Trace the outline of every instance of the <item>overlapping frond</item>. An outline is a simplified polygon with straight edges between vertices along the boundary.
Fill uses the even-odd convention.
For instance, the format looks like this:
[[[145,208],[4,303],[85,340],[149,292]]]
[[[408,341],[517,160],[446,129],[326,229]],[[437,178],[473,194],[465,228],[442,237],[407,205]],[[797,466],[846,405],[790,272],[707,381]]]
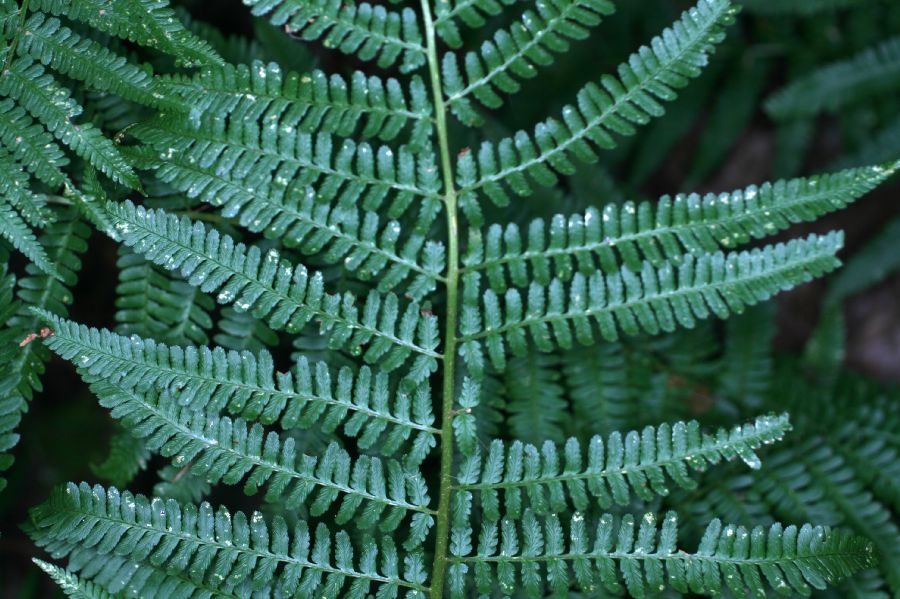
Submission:
[[[520,20],[507,29],[497,30],[492,40],[484,41],[478,51],[467,52],[462,60],[464,67],[460,68],[460,58],[453,52],[446,53],[442,60],[442,78],[448,106],[463,123],[472,126],[480,124],[483,120],[477,113],[469,96],[491,109],[499,108],[504,103],[499,93],[515,93],[521,88],[517,79],[533,79],[538,73],[538,67],[552,64],[555,54],[565,53],[569,48],[569,40],[580,40],[589,36],[589,28],[598,25],[603,17],[615,11],[611,0],[537,0],[534,10],[526,9]]]
[[[141,104],[160,108],[178,106],[174,98],[167,97],[157,89],[151,72],[134,64],[107,49],[96,41],[83,37],[62,24],[58,19],[35,12],[25,23],[17,48],[20,54],[25,54],[67,76],[84,82],[93,89],[110,92]]]
[[[103,132],[89,122],[77,123],[72,121],[84,111],[71,96],[68,90],[58,84],[50,74],[46,73],[43,66],[34,62],[29,56],[13,61],[0,79],[0,94],[13,99],[43,124],[53,135],[74,152],[113,180],[131,188],[139,187],[140,183],[130,166],[117,150],[111,140],[104,136]]]
[[[823,111],[836,111],[862,100],[898,89],[900,78],[900,37],[894,37],[863,51],[851,58],[817,69],[779,90],[767,99],[765,106],[767,113],[776,119],[795,119],[812,117]]]
[[[617,144],[612,134],[632,135],[636,126],[664,113],[662,102],[674,100],[678,89],[700,74],[716,44],[724,38],[724,28],[733,21],[736,9],[729,0],[701,0],[695,7],[685,12],[678,21],[620,65],[617,76],[608,75],[601,79],[600,85],[590,83],[578,93],[576,105],[563,107],[562,121],[551,118],[537,125],[532,136],[522,131],[497,143],[484,142],[477,152],[462,151],[457,161],[457,180],[464,209],[471,220],[478,224],[477,191],[486,194],[495,204],[504,205],[510,200],[504,185],[518,195],[529,195],[532,191],[528,176],[544,186],[557,182],[556,172],[569,175],[576,169],[569,157],[574,156],[582,161],[593,162],[597,155],[592,147],[611,148]]]
[[[506,594],[519,587],[529,597],[566,596],[571,585],[587,592],[605,591],[617,595],[626,592],[636,598],[651,596],[668,587],[680,593],[720,594],[725,588],[737,596],[765,597],[767,589],[804,595],[867,568],[875,562],[871,546],[863,539],[840,531],[811,525],[758,527],[752,529],[711,521],[695,553],[686,552],[677,546],[678,524],[675,513],[667,513],[660,524],[654,514],[646,514],[637,523],[631,514],[619,518],[606,514],[593,525],[580,513],[573,515],[567,527],[556,514],[540,518],[528,510],[520,521],[485,522],[474,549],[469,538],[454,540],[449,577],[452,598],[470,596],[465,575],[471,571],[477,591],[488,594],[497,589]]]
[[[71,484],[57,489],[48,501],[30,512],[29,532],[34,541],[58,557],[69,556],[71,568],[115,594],[153,582],[146,596],[160,596],[160,589],[168,589],[169,596],[245,596],[256,593],[262,596],[292,596],[363,599],[377,589],[379,596],[424,599],[426,593],[423,556],[417,553],[399,554],[390,538],[366,539],[355,544],[346,532],[331,533],[323,523],[312,530],[304,520],[291,527],[279,516],[269,522],[258,512],[248,515],[203,503],[198,507],[101,487]],[[172,577],[179,582],[161,586],[161,580]],[[113,540],[128,541],[117,545]]]
[[[15,277],[7,273],[5,263],[0,271],[0,474],[13,464],[13,457],[8,452],[18,443],[19,437],[16,431],[20,422],[22,413],[27,406],[21,394],[16,391],[22,376],[9,364],[14,354],[19,332],[18,328],[5,326],[7,320],[11,318],[19,307],[14,296]],[[0,492],[6,487],[6,480],[0,476]]]
[[[134,336],[127,337],[102,330],[93,329],[47,315],[55,334],[49,345],[57,352],[97,378],[140,392],[151,389],[171,394],[180,405],[209,412],[227,411],[264,424],[278,422],[285,429],[318,425],[328,433],[341,426],[346,437],[357,438],[362,449],[375,449],[384,455],[392,455],[403,447],[407,464],[419,464],[435,444],[436,429],[429,388],[425,384],[410,392],[392,389],[388,377],[384,372],[365,367],[356,372],[347,367],[334,374],[325,363],[311,363],[304,357],[299,358],[295,367],[289,372],[276,372],[272,355],[264,350],[258,353],[227,351],[220,348],[170,346]]]
[[[365,139],[376,137],[384,141],[391,141],[408,128],[410,144],[417,147],[425,144],[431,132],[431,103],[427,89],[419,76],[412,77],[407,87],[396,79],[369,76],[360,71],[353,72],[349,79],[337,74],[329,75],[317,69],[307,73],[284,72],[278,64],[256,61],[249,65],[226,65],[205,69],[191,77],[171,76],[160,80],[160,89],[182,96],[197,124],[201,114],[231,115],[235,118],[257,120],[264,117],[266,123],[277,119],[282,127],[290,126],[307,133],[321,132],[347,137],[357,132]]]
[[[292,35],[308,41],[321,39],[324,46],[337,49],[365,61],[374,61],[379,67],[388,68],[400,61],[400,70],[405,73],[414,70],[425,64],[426,53],[417,15],[411,8],[405,7],[397,11],[388,9],[382,5],[331,0],[242,0],[245,5],[251,7],[254,16],[269,14],[269,21],[277,26],[282,26]]]
[[[437,194],[440,185],[433,157],[430,153],[413,154],[406,146],[395,151],[386,146],[377,147],[345,140],[341,143],[327,134],[298,133],[290,114],[278,110],[258,124],[255,118],[238,118],[233,112],[228,120],[204,118],[200,131],[193,130],[184,117],[158,119],[135,128],[132,132],[153,151],[141,153],[141,166],[154,170],[159,178],[177,189],[220,208],[225,216],[238,218],[241,225],[274,238],[313,256],[321,254],[328,263],[341,263],[346,270],[367,281],[377,278],[381,292],[388,292],[406,282],[406,294],[418,298],[434,289],[444,266],[444,244],[426,239],[441,207]],[[398,220],[411,208],[419,217],[409,227],[402,227]]]
[[[165,342],[178,345],[192,344],[205,345],[209,342],[208,332],[213,325],[210,313],[215,305],[211,298],[186,282],[176,278],[127,248],[122,248],[117,264],[119,271],[119,282],[116,288],[116,320],[119,324],[118,329],[121,333],[152,337]]]
[[[0,197],[0,237],[7,241],[39,268],[44,272],[55,276],[57,272],[55,267],[38,241],[34,233],[18,212]]]
[[[150,389],[140,392],[97,379],[86,370],[82,370],[84,379],[94,381],[90,388],[105,408],[127,428],[145,441],[148,450],[172,459],[173,464],[179,467],[189,466],[191,472],[214,484],[236,485],[244,481],[244,493],[254,494],[265,488],[265,499],[292,510],[306,506],[312,516],[321,516],[327,512],[341,525],[352,522],[362,531],[377,527],[384,531],[393,531],[402,523],[410,524],[408,542],[413,545],[421,543],[433,523],[433,511],[428,507],[429,497],[427,488],[420,474],[403,468],[398,462],[363,455],[354,459],[335,443],[330,444],[321,456],[311,456],[298,452],[295,441],[290,435],[283,438],[258,424],[251,425],[241,419],[234,420],[180,405],[170,395]]]
[[[688,255],[677,266],[666,262],[658,268],[646,263],[638,273],[625,267],[611,276],[598,272],[588,277],[577,272],[567,284],[554,278],[547,287],[532,281],[525,297],[516,289],[509,289],[502,297],[489,288],[481,293],[477,276],[469,275],[465,280],[463,310],[460,322],[461,354],[469,366],[478,373],[483,367],[485,350],[494,368],[505,368],[508,353],[523,355],[531,341],[539,350],[548,351],[556,347],[569,348],[576,342],[587,345],[595,340],[595,326],[603,339],[614,341],[623,333],[630,335],[645,332],[652,334],[674,330],[676,326],[691,327],[699,320],[714,316],[723,318],[831,270],[840,264],[835,255],[842,245],[842,233],[831,233],[740,252]]]
[[[435,3],[434,9],[435,15],[434,24],[437,35],[451,47],[455,49],[462,46],[463,42],[457,21],[462,21],[467,27],[474,28],[482,27],[486,23],[488,18],[501,14],[506,6],[514,5],[518,0],[449,0]]]
[[[65,316],[72,301],[71,289],[75,284],[82,264],[79,255],[86,250],[89,230],[71,211],[63,211],[56,222],[48,226],[40,239],[40,246],[46,250],[49,259],[55,268],[56,275],[46,274],[34,264],[26,265],[26,274],[16,282],[17,294],[21,302],[13,302],[11,297],[14,278],[6,275],[4,266],[0,289],[0,472],[12,464],[12,456],[7,453],[19,440],[15,431],[35,392],[42,389],[41,378],[50,352],[34,339],[41,334],[41,323],[32,313],[21,307],[21,303]],[[6,483],[0,478],[0,488]]]
[[[221,64],[223,60],[208,43],[190,32],[182,23],[166,0],[32,0],[29,6],[33,9],[83,22],[96,30],[145,46],[159,50],[176,58],[186,66]]]
[[[683,422],[624,433],[612,433],[605,442],[600,436],[594,436],[585,448],[574,437],[566,441],[561,458],[559,448],[549,441],[540,448],[514,440],[507,448],[501,440],[494,440],[485,455],[479,450],[463,460],[459,469],[457,490],[464,492],[477,491],[485,518],[494,522],[502,518],[518,519],[526,506],[538,514],[558,513],[570,510],[587,511],[594,502],[606,510],[615,504],[627,506],[634,496],[646,501],[669,494],[668,480],[683,488],[692,488],[697,485],[689,476],[689,469],[701,471],[721,461],[742,460],[751,468],[758,469],[761,463],[753,450],[780,440],[790,428],[787,415],[759,417],[754,422],[728,430],[720,429],[712,434],[703,434],[697,421]]]
[[[224,308],[216,325],[217,332],[213,337],[214,342],[225,349],[236,351],[260,351],[278,344],[278,336],[263,323],[256,319],[252,315],[229,308]]]
[[[35,177],[52,188],[60,188],[68,179],[61,169],[70,163],[50,133],[32,119],[21,106],[16,105],[10,98],[4,98],[0,103],[0,141],[17,162],[23,165]]]
[[[869,192],[895,173],[900,163],[885,164],[754,186],[728,193],[684,194],[663,197],[654,205],[648,202],[608,204],[601,210],[595,208],[567,217],[559,214],[549,221],[534,219],[524,235],[515,223],[491,226],[486,231],[471,227],[467,252],[463,260],[465,271],[483,271],[491,290],[503,293],[509,286],[524,287],[534,281],[546,286],[555,277],[568,282],[577,272],[587,276],[599,269],[612,274],[623,265],[636,272],[645,261],[658,266],[669,260],[678,265],[685,254],[701,255],[735,247],[773,234],[799,222],[811,221],[828,212],[842,208]]]
[[[438,338],[436,318],[423,315],[417,303],[408,303],[404,309],[396,296],[370,293],[361,309],[355,305],[356,298],[350,292],[342,295],[326,293],[322,273],[310,272],[302,265],[294,267],[275,250],[264,253],[255,246],[248,247],[204,225],[157,210],[147,210],[127,202],[110,205],[109,211],[125,244],[167,270],[179,271],[189,283],[206,292],[216,292],[219,303],[230,304],[267,322],[273,329],[297,333],[310,321],[318,322],[323,333],[328,333],[330,346],[335,349],[345,348],[388,371],[395,369],[415,355],[408,377],[415,383],[420,382],[436,368]]]

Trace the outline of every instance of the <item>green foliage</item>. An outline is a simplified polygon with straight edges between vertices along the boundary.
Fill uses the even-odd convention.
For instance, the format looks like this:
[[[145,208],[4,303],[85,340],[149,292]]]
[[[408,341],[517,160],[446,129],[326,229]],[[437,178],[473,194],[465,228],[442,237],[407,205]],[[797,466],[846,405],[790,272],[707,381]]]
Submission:
[[[843,232],[761,241],[848,205],[885,182],[900,166],[893,154],[871,164],[720,193],[679,193],[648,202],[596,169],[576,177],[576,164],[597,162],[601,150],[638,148],[630,181],[643,181],[677,138],[660,124],[645,138],[635,137],[704,72],[739,11],[730,0],[700,0],[608,74],[545,103],[563,108],[557,118],[525,109],[512,130],[489,114],[515,92],[535,93],[535,79],[568,62],[615,8],[611,0],[543,0],[504,20],[513,0],[458,0],[413,6],[290,0],[244,0],[245,6],[296,41],[315,42],[353,57],[353,67],[338,74],[264,23],[255,41],[234,40],[158,0],[0,0],[4,68],[0,83],[0,235],[30,260],[25,277],[0,276],[0,451],[8,451],[50,352],[70,363],[115,423],[108,456],[91,469],[115,488],[68,483],[31,511],[24,531],[67,569],[36,561],[70,596],[408,598],[625,594],[638,598],[661,594],[810,595],[884,562],[883,570],[850,581],[865,592],[896,588],[898,538],[890,511],[900,508],[896,443],[885,432],[900,423],[887,403],[842,422],[812,423],[788,383],[774,379],[772,312],[761,302],[836,269]],[[751,117],[770,65],[759,62],[746,83],[727,78],[727,67],[671,107],[687,133],[699,98],[719,100],[710,120],[728,131],[693,162],[692,179],[703,178]],[[119,245],[114,330],[81,325],[66,312],[89,230],[85,220]],[[826,106],[796,99],[790,89],[769,103],[838,110],[889,87],[890,51],[863,64],[828,72],[811,90],[836,90]],[[873,280],[871,254],[885,255],[887,240],[836,284],[835,299]],[[163,463],[152,498],[119,489],[156,462]],[[624,7],[623,29],[648,29],[653,21],[633,7]],[[777,448],[791,427],[786,410],[800,414],[798,431]],[[682,550],[678,535],[700,537],[695,553]],[[219,497],[244,512],[202,502]],[[673,507],[688,515],[682,534]]]
[[[756,596],[763,596],[765,587],[803,595],[809,594],[810,587],[820,589],[851,572],[865,568],[873,562],[871,547],[838,531],[806,525],[802,527],[776,525],[751,529],[712,520],[694,554],[677,548],[677,517],[670,511],[659,525],[653,513],[647,513],[637,524],[633,516],[627,515],[618,520],[610,514],[601,515],[592,536],[582,514],[573,515],[567,530],[555,514],[542,519],[527,511],[519,527],[509,520],[484,527],[479,536],[478,552],[473,555],[471,545],[459,547],[451,568],[451,597],[466,597],[463,575],[471,563],[479,592],[490,593],[496,582],[502,592],[511,592],[520,576],[526,596],[543,598],[546,586],[556,596],[566,596],[571,582],[577,588],[590,592],[600,585],[608,592],[618,594],[627,591],[632,597],[643,597],[670,587],[681,593],[720,594],[725,587],[737,596],[745,596],[747,589],[754,589]]]
[[[811,117],[822,111],[836,111],[869,98],[896,90],[900,65],[900,38],[894,38],[883,42],[876,47],[868,49],[849,59],[827,66],[793,82],[768,99],[765,109],[775,118],[794,118]]]

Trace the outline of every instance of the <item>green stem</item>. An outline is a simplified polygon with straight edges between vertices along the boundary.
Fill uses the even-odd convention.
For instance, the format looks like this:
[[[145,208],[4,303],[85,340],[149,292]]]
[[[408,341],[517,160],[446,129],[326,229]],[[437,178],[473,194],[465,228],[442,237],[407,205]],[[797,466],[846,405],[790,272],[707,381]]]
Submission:
[[[431,599],[442,599],[448,559],[447,553],[449,542],[453,459],[454,455],[452,422],[455,393],[456,334],[458,307],[459,258],[457,207],[457,197],[454,183],[447,127],[447,113],[442,90],[434,27],[429,0],[421,0],[422,15],[427,44],[427,60],[430,74],[442,171],[444,179],[444,199],[447,215],[448,237],[448,264],[446,278],[446,318],[442,402],[441,469],[434,558],[431,581]]]
[[[20,16],[18,25],[12,41],[8,49],[8,52],[4,66],[1,74],[9,70],[15,57],[15,55],[21,34],[23,28],[27,17],[29,4],[30,0],[23,0],[20,9]]]

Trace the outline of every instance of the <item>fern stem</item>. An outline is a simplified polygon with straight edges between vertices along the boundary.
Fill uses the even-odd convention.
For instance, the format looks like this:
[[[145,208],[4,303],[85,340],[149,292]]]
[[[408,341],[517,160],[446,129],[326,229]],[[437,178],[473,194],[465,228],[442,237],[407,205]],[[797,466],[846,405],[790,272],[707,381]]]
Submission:
[[[427,61],[430,74],[442,171],[444,182],[444,200],[447,216],[448,248],[446,282],[446,324],[445,328],[442,397],[441,469],[434,558],[431,580],[431,599],[442,599],[448,561],[447,556],[449,542],[453,460],[454,454],[452,425],[455,390],[456,336],[458,305],[459,257],[457,206],[457,197],[453,175],[447,124],[447,108],[444,101],[435,35],[435,30],[429,0],[421,0],[422,15],[427,45]]]
[[[14,36],[7,50],[8,52],[2,72],[0,72],[0,77],[10,69],[15,56],[16,51],[27,16],[30,0],[23,0],[20,9],[19,23]]]

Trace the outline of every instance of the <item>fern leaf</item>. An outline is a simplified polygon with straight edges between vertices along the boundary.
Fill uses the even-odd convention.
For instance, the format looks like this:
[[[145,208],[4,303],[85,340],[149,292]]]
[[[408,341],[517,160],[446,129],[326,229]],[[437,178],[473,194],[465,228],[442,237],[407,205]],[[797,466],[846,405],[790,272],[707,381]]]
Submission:
[[[240,419],[234,420],[180,405],[170,396],[148,389],[140,392],[96,378],[87,367],[79,370],[103,406],[129,430],[144,440],[147,449],[171,459],[176,467],[190,466],[190,471],[213,484],[221,483],[234,485],[244,481],[244,492],[250,496],[264,487],[266,501],[276,502],[293,511],[306,505],[313,516],[320,516],[336,507],[335,521],[342,525],[352,521],[361,531],[377,527],[386,532],[394,530],[407,519],[410,525],[410,543],[421,542],[433,523],[433,511],[427,506],[430,500],[423,478],[416,472],[407,470],[394,460],[383,461],[377,457],[361,456],[354,459],[334,442],[318,457],[298,453],[293,437],[281,438],[278,434]],[[51,349],[65,351],[51,342]]]
[[[15,327],[4,326],[0,328],[0,378],[0,474],[11,467],[14,458],[8,452],[19,442],[19,436],[16,431],[21,419],[21,415],[27,408],[25,398],[16,390],[21,383],[21,373],[9,364],[14,355],[14,348],[19,340],[20,330]],[[5,262],[0,270],[0,320],[4,325],[19,308],[14,296],[15,277],[7,273]],[[6,487],[6,480],[0,476],[0,492]]]
[[[600,269],[610,274],[618,271],[622,264],[637,272],[645,260],[658,267],[668,260],[678,264],[684,254],[700,255],[734,247],[771,235],[799,222],[807,222],[846,206],[884,182],[900,168],[899,162],[747,187],[729,193],[687,194],[662,197],[654,206],[649,202],[606,205],[602,211],[594,208],[569,217],[558,215],[547,222],[542,219],[533,220],[524,235],[514,222],[506,226],[494,225],[485,230],[470,228],[468,250],[463,260],[465,271],[483,271],[492,290],[503,293],[509,286],[526,287],[532,280],[546,286],[555,277],[568,282],[576,272],[588,276]]]
[[[107,580],[109,593],[122,593],[132,581],[137,586],[149,575],[162,573],[183,576],[207,595],[232,596],[249,594],[341,597],[363,599],[376,588],[390,597],[402,591],[407,599],[425,599],[423,558],[417,554],[399,555],[390,539],[365,539],[355,548],[348,532],[331,533],[323,523],[312,532],[303,520],[292,528],[279,516],[268,523],[259,512],[248,515],[203,503],[198,507],[104,488],[70,484],[55,491],[48,501],[31,512],[29,531],[34,540],[58,556],[69,555],[72,562],[96,578]],[[113,577],[99,565],[125,557],[132,561],[133,567],[113,570],[122,578]],[[99,530],[113,538],[135,540],[126,548],[93,541]],[[81,555],[92,558],[84,564],[78,559]]]
[[[297,140],[293,124],[285,123],[279,131],[277,140],[268,140],[264,131],[261,147],[252,142],[246,132],[258,137],[251,120],[237,119],[229,130],[213,133],[211,137],[195,139],[189,128],[165,124],[136,127],[134,134],[156,151],[141,158],[142,167],[156,170],[158,178],[189,195],[221,208],[226,217],[237,217],[242,227],[282,240],[287,247],[297,247],[306,255],[322,255],[326,263],[337,263],[363,281],[378,280],[378,290],[386,294],[406,282],[406,294],[417,300],[435,289],[444,267],[444,245],[427,239],[430,229],[442,206],[434,196],[437,181],[416,175],[432,168],[430,157],[416,161],[407,150],[399,150],[396,172],[393,151],[384,146],[374,152],[370,146],[346,141],[332,160],[332,140],[329,136],[301,134]],[[416,195],[428,196],[415,203],[420,217],[405,231],[397,220],[413,203]],[[386,220],[376,211],[388,195],[393,196]]]
[[[35,392],[42,389],[41,379],[50,352],[39,342],[21,343],[32,334],[40,334],[40,322],[29,312],[19,309],[19,302],[12,302],[10,295],[13,278],[0,276],[0,322],[6,325],[0,332],[0,472],[12,465],[12,456],[5,453],[19,441],[15,431]],[[90,230],[70,211],[59,213],[59,218],[46,228],[40,239],[41,247],[45,248],[51,262],[55,266],[58,276],[46,274],[32,264],[26,265],[26,275],[17,282],[19,300],[24,304],[47,310],[56,314],[67,315],[67,307],[72,301],[71,289],[77,281],[77,274],[81,267],[79,255],[87,249],[86,239]],[[6,483],[0,478],[0,489]]]
[[[480,296],[478,281],[470,275],[465,282],[460,353],[471,368],[481,371],[485,348],[494,367],[505,369],[507,351],[520,356],[527,350],[529,337],[540,351],[547,351],[554,347],[570,348],[575,340],[586,346],[593,341],[595,322],[602,338],[611,341],[618,339],[620,330],[626,334],[670,332],[677,326],[692,327],[698,320],[716,316],[722,318],[831,270],[839,264],[835,254],[842,245],[842,233],[831,233],[822,237],[815,236],[749,251],[686,256],[679,266],[667,264],[655,269],[648,262],[638,273],[625,268],[613,275],[595,274],[589,277],[577,273],[567,285],[556,278],[546,287],[535,282],[529,286],[525,303],[518,289],[508,290],[502,299],[490,289]]]
[[[508,30],[498,30],[492,40],[483,42],[478,52],[467,52],[463,60],[465,77],[462,72],[459,56],[451,52],[444,55],[442,62],[443,83],[449,107],[463,123],[472,126],[481,124],[483,120],[476,112],[468,96],[473,96],[483,105],[492,109],[499,108],[504,101],[498,92],[513,94],[520,90],[519,78],[530,79],[538,74],[537,66],[549,66],[554,60],[554,54],[564,54],[569,48],[569,40],[583,40],[589,35],[589,28],[597,26],[603,17],[614,12],[614,5],[608,0],[540,0],[535,5],[536,11],[526,10],[520,20]]]
[[[58,277],[51,276],[32,266],[26,266],[26,276],[18,281],[18,296],[29,309],[19,312],[11,322],[24,336],[33,332],[38,332],[43,322],[29,310],[36,309],[64,317],[68,315],[68,307],[73,301],[72,291],[78,280],[78,276],[83,264],[80,256],[88,249],[89,227],[79,219],[73,210],[59,211],[57,220],[45,229],[40,241],[58,272]],[[30,343],[21,348],[12,363],[13,369],[20,374],[22,379],[19,391],[30,401],[33,392],[42,390],[40,378],[44,371],[44,365],[51,356],[41,343]]]
[[[436,317],[422,315],[420,306],[410,302],[402,312],[397,296],[370,293],[360,313],[351,294],[338,295],[325,293],[322,273],[310,273],[303,265],[295,267],[272,249],[264,255],[257,247],[248,247],[186,218],[180,219],[161,210],[149,210],[127,203],[110,205],[109,210],[126,245],[167,270],[179,271],[189,283],[206,292],[218,291],[217,300],[223,304],[233,303],[238,310],[249,312],[268,323],[274,329],[296,333],[313,320],[318,321],[322,332],[331,334],[329,339],[332,349],[346,348],[355,353],[362,353],[364,359],[390,371],[405,363],[412,354],[417,354],[408,377],[414,383],[420,382],[436,368],[438,336]]]
[[[174,165],[168,178],[177,185],[191,183],[201,189],[227,186],[229,181],[264,185],[263,190],[276,198],[288,190],[297,192],[311,186],[315,190],[318,201],[359,204],[368,210],[377,210],[388,197],[391,201],[387,212],[395,218],[404,212],[418,196],[435,204],[440,198],[440,182],[433,155],[429,152],[416,155],[402,147],[396,152],[387,146],[373,147],[366,143],[356,143],[348,139],[340,143],[330,135],[298,133],[290,114],[275,112],[276,118],[260,123],[235,114],[229,119],[204,117],[199,128],[192,126],[188,117],[164,116],[138,126],[131,133],[161,154],[151,166],[159,168],[159,163]],[[210,176],[210,168],[238,171],[223,182]],[[267,186],[264,178],[272,178]],[[179,155],[185,155],[185,165]],[[179,167],[183,173],[176,177]],[[197,167],[208,164],[212,167]]]
[[[4,150],[0,149],[0,198],[15,208],[30,225],[38,227],[47,225],[52,221],[50,213],[46,207],[46,200],[45,196],[33,193],[30,188],[30,180],[24,167],[17,162],[13,156],[6,154]]]
[[[279,340],[277,334],[249,314],[240,312],[230,308],[226,308],[221,311],[221,317],[216,324],[217,332],[213,338],[214,342],[226,350],[260,352],[266,348],[276,346]]]
[[[421,67],[425,63],[426,53],[416,13],[407,7],[398,12],[387,10],[385,6],[351,2],[343,3],[333,0],[242,0],[257,16],[269,13],[269,21],[276,26],[283,26],[290,34],[311,42],[323,38],[324,47],[335,49],[365,61],[374,61],[379,67],[386,68],[401,60],[400,71],[406,73]]]
[[[52,188],[59,188],[69,180],[61,169],[70,162],[48,132],[40,125],[35,123],[22,107],[17,105],[9,97],[0,101],[0,141],[11,155],[38,179]]]
[[[140,471],[146,469],[150,454],[142,440],[137,438],[125,429],[116,430],[109,442],[109,452],[104,460],[98,464],[91,463],[90,468],[92,473],[103,480],[108,481],[115,486],[120,487],[129,484]]]
[[[590,84],[577,93],[577,106],[564,106],[562,122],[552,118],[538,124],[531,136],[522,131],[497,143],[484,142],[478,152],[477,161],[471,152],[463,151],[457,161],[457,178],[461,201],[471,220],[478,222],[476,192],[481,191],[498,205],[506,205],[510,198],[502,185],[507,185],[519,196],[533,193],[526,175],[545,186],[557,182],[556,172],[569,175],[576,169],[568,156],[573,155],[582,161],[593,162],[598,158],[591,145],[607,149],[617,145],[612,134],[632,135],[636,126],[664,113],[661,101],[672,101],[676,96],[676,90],[687,85],[690,79],[700,74],[716,44],[724,38],[724,28],[733,21],[736,9],[729,0],[701,0],[694,8],[686,11],[676,23],[630,57],[628,61],[619,66],[618,76],[606,75],[600,85]]]
[[[38,120],[65,145],[96,168],[117,182],[133,189],[140,188],[140,181],[129,165],[116,149],[112,142],[97,128],[90,123],[75,124],[71,121],[82,113],[82,109],[70,96],[68,90],[57,84],[41,65],[33,62],[31,58],[26,57],[14,61],[0,79],[0,93],[15,100]]]
[[[700,424],[694,421],[645,428],[641,432],[612,433],[605,442],[600,436],[594,436],[586,449],[573,437],[566,442],[561,460],[558,446],[548,441],[541,448],[515,441],[507,448],[501,440],[494,440],[485,456],[478,451],[463,460],[460,469],[458,489],[464,492],[478,491],[485,518],[492,521],[501,519],[499,492],[503,493],[504,517],[516,519],[522,516],[526,496],[531,509],[537,514],[564,512],[571,508],[580,511],[587,511],[593,498],[605,510],[615,504],[628,505],[634,495],[645,501],[668,494],[667,478],[682,488],[693,488],[697,484],[688,477],[688,468],[700,471],[721,461],[740,459],[752,468],[759,469],[760,462],[754,450],[782,439],[790,427],[787,415],[759,417],[755,422],[729,430],[721,429],[710,435],[700,433]],[[581,458],[584,451],[587,455],[587,463]]]
[[[227,65],[206,69],[190,78],[175,76],[161,79],[159,85],[164,92],[179,95],[190,108],[193,121],[197,125],[201,114],[225,115],[232,114],[256,120],[263,114],[271,119],[273,114],[285,115],[279,118],[281,126],[291,126],[306,133],[322,132],[349,138],[358,130],[365,139],[376,137],[384,141],[394,140],[405,128],[411,128],[410,144],[417,147],[424,145],[431,132],[431,102],[422,79],[417,76],[412,77],[407,91],[397,79],[370,76],[356,70],[348,80],[337,74],[329,75],[318,69],[307,73],[284,72],[278,64],[255,61],[249,65]]]
[[[113,596],[97,585],[90,582],[85,582],[81,580],[74,574],[57,566],[38,559],[31,560],[46,573],[50,576],[57,585],[67,596],[73,599],[113,599]]]
[[[506,369],[502,374],[503,394],[507,416],[506,421],[510,433],[515,439],[536,444],[546,441],[560,442],[565,439],[564,427],[568,420],[566,410],[567,406],[563,398],[561,375],[562,360],[557,356],[530,351],[526,356],[511,359]]]
[[[818,69],[782,88],[767,99],[765,107],[768,114],[777,119],[799,119],[813,117],[823,111],[835,112],[851,104],[897,89],[900,78],[900,37],[895,37],[863,51],[851,58]]]
[[[209,44],[186,29],[166,0],[34,0],[29,6],[33,9],[83,22],[100,31],[147,47],[154,48],[175,57],[185,66],[198,66],[224,63],[222,59]]]
[[[58,272],[44,249],[38,241],[34,233],[18,212],[9,204],[4,199],[0,198],[0,236],[7,241],[27,258],[33,264],[42,271],[53,276],[59,276]]]
[[[357,437],[361,449],[376,449],[384,455],[393,455],[411,439],[411,448],[405,452],[408,463],[419,464],[435,444],[436,430],[429,389],[423,386],[411,392],[391,392],[388,376],[383,372],[364,367],[357,372],[343,367],[336,375],[323,363],[310,364],[303,356],[289,373],[275,372],[272,355],[267,352],[226,352],[220,348],[194,347],[172,347],[147,339],[117,335],[106,330],[95,330],[47,315],[55,334],[50,345],[55,351],[92,372],[90,376],[110,381],[121,387],[140,391],[152,388],[171,394],[180,404],[193,409],[216,412],[227,410],[248,420],[270,424],[278,421],[286,431],[296,427],[308,428],[318,423],[328,433],[343,424],[343,432],[349,437]]]
[[[776,333],[774,306],[770,304],[760,304],[748,310],[743,314],[727,321],[726,344],[721,367],[718,372],[719,386],[723,395],[741,406],[759,410],[772,385],[774,376],[773,343]]]
[[[462,21],[469,28],[476,28],[484,26],[488,18],[500,15],[506,6],[514,5],[518,0],[449,0],[435,3],[434,9],[435,13],[434,25],[436,33],[451,47],[455,49],[464,45],[456,20]]]
[[[214,302],[206,295],[184,281],[172,278],[158,267],[128,250],[121,250],[117,265],[120,270],[119,283],[116,288],[116,317],[121,333],[155,337],[171,344],[182,345],[191,343],[205,345],[209,340],[207,332],[212,326],[212,320],[209,314],[214,308]]]
[[[74,79],[81,80],[97,91],[107,91],[140,104],[161,108],[178,107],[179,103],[173,98],[168,98],[157,90],[151,73],[129,62],[123,57],[116,55],[95,41],[82,37],[52,17],[48,18],[42,13],[35,13],[26,22],[17,48],[20,54],[26,54],[57,71]]]
[[[874,561],[871,547],[865,540],[840,531],[811,525],[758,527],[751,530],[715,520],[710,523],[696,551],[689,554],[677,547],[677,516],[670,511],[659,525],[654,514],[647,514],[637,522],[630,514],[618,519],[608,514],[600,518],[592,536],[582,514],[573,515],[567,531],[557,516],[539,518],[527,511],[518,527],[513,521],[483,524],[476,555],[469,546],[455,556],[449,574],[451,597],[460,598],[468,596],[463,575],[470,564],[475,568],[475,585],[480,593],[491,593],[494,578],[502,591],[521,587],[527,597],[543,597],[545,583],[558,597],[567,594],[570,584],[591,593],[599,586],[609,593],[620,594],[626,591],[633,597],[651,596],[668,586],[680,593],[721,594],[723,586],[736,596],[746,596],[748,590],[757,597],[764,597],[766,588],[805,595],[870,566]]]

